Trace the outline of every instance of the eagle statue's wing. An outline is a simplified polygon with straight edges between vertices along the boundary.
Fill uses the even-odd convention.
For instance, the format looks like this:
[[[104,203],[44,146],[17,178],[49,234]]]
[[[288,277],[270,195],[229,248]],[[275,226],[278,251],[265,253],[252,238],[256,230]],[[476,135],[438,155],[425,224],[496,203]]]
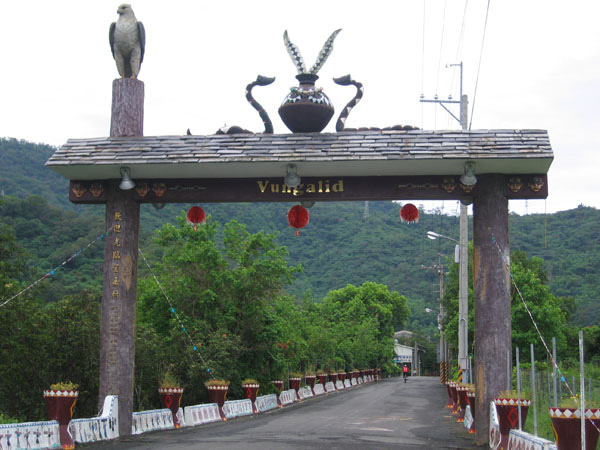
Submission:
[[[114,22],[110,25],[109,34],[109,42],[111,50],[114,59],[114,34],[116,26],[116,23]]]
[[[139,41],[140,45],[141,52],[140,63],[143,62],[144,55],[145,51],[146,36],[145,35],[145,29],[142,22],[138,21],[137,24]]]

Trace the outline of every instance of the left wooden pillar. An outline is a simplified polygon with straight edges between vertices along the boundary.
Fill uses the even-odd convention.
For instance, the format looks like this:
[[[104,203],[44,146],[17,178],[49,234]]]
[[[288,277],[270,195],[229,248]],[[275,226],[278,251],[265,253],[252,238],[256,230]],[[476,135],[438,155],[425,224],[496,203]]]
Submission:
[[[115,173],[115,179],[110,181],[107,187],[106,216],[106,227],[108,234],[105,240],[102,304],[99,401],[100,407],[106,395],[117,395],[119,407],[119,435],[130,435],[132,429],[134,371],[138,246],[140,206],[133,198],[133,190],[120,190],[120,173]],[[144,87],[141,81],[133,79],[118,79],[113,82],[113,96],[111,122],[111,137],[136,136],[143,134],[143,115]]]

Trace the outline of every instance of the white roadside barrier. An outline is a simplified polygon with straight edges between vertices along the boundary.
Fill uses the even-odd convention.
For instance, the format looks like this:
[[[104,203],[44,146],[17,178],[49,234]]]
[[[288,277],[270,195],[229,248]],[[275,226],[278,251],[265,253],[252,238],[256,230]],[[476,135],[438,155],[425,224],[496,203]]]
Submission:
[[[152,410],[133,413],[132,434],[139,434],[151,431],[170,429],[174,429],[173,417],[170,409],[160,409],[156,410]]]
[[[219,411],[217,403],[211,403],[209,404],[204,404],[189,406],[184,408],[185,426],[193,426],[220,421],[222,420]]]
[[[352,387],[352,385],[350,381],[351,380],[345,379],[344,382],[344,388],[348,388]]]
[[[276,394],[267,394],[269,395],[260,396],[256,398],[255,404],[259,412],[263,412],[274,409],[278,407]]]
[[[282,405],[286,405],[291,404],[295,402],[297,398],[296,396],[296,392],[294,389],[290,389],[286,391],[282,391],[280,395],[280,400],[282,404]]]
[[[520,450],[524,449],[531,450],[557,450],[555,443],[544,439],[516,429],[512,429],[509,434],[509,438],[507,450]]]
[[[315,384],[314,391],[314,392],[316,396],[323,395],[326,393],[323,384],[319,383],[317,384]]]
[[[350,384],[351,382],[351,386],[356,386],[358,383],[356,378],[352,378]]]
[[[314,397],[313,396],[312,389],[308,386],[304,386],[300,388],[298,392],[299,395],[301,400]]]
[[[30,422],[14,424],[6,424],[0,425],[0,449],[45,449],[62,448],[59,437],[59,425],[57,421],[41,421],[39,422]]]
[[[119,437],[118,404],[118,397],[115,395],[110,395],[105,398],[101,414],[97,417],[90,418],[74,419],[69,423],[68,429],[75,443],[87,443],[113,439]]]
[[[343,381],[339,380],[337,380],[335,386],[337,390],[341,390],[345,389],[345,386]]]
[[[245,399],[239,400],[226,401],[222,409],[227,419],[248,415],[252,415],[253,413],[252,403],[250,399]]]
[[[325,389],[327,393],[333,392],[337,391],[336,390],[334,383],[331,381],[330,381],[325,384]]]

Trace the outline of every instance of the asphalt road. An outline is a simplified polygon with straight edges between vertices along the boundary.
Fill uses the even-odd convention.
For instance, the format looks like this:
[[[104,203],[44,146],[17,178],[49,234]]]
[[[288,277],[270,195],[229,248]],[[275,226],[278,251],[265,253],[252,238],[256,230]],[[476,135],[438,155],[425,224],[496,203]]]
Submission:
[[[347,450],[370,449],[469,449],[486,447],[475,445],[474,439],[445,407],[447,398],[446,390],[436,377],[411,377],[406,384],[399,377],[356,387],[343,392],[326,395],[266,413],[201,426],[124,437],[111,441],[79,446],[88,450],[138,450],[153,449],[176,450],[204,449],[219,450],[247,449],[254,450],[321,449],[328,450],[343,449]]]

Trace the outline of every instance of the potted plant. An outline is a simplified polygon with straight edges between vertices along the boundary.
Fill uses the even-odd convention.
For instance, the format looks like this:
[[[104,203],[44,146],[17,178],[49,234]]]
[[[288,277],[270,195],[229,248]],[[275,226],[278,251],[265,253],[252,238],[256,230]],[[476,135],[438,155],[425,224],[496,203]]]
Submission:
[[[517,391],[501,391],[494,401],[496,407],[499,423],[501,438],[500,448],[507,448],[510,430],[515,429],[519,427],[519,405],[521,410],[521,427],[524,427],[526,421],[528,410],[530,405],[530,401],[527,394],[521,393],[520,400]]]
[[[227,420],[223,411],[223,406],[225,402],[230,382],[222,379],[211,379],[205,382],[205,387],[208,389],[210,402],[213,403],[217,403],[218,405],[220,415],[223,421]]]
[[[176,428],[180,428],[181,424],[177,416],[180,406],[182,395],[184,390],[181,386],[180,383],[170,370],[167,369],[159,381],[159,386],[158,390],[161,402],[165,408],[170,409],[172,414],[174,427]]]
[[[324,385],[326,384],[328,375],[326,371],[322,369],[318,369],[316,374],[317,378],[318,378],[320,383]]]
[[[549,409],[550,416],[558,450],[562,450],[581,449],[581,410],[579,397],[576,395],[560,402],[558,407]],[[585,421],[586,450],[592,450],[596,449],[598,438],[599,437],[598,428],[600,428],[600,411],[595,404],[588,405],[586,401]]]
[[[457,422],[461,423],[464,422],[464,416],[466,411],[466,407],[468,403],[467,396],[469,389],[468,385],[462,383],[458,383],[457,388],[457,394],[460,408],[459,412],[459,416]]]
[[[78,385],[70,381],[56,383],[51,385],[49,390],[42,391],[46,404],[49,420],[56,420],[59,424],[59,435],[61,444],[63,449],[74,449],[74,443],[68,430],[68,426],[72,418],[73,410],[79,394],[78,389]]]
[[[467,398],[473,420],[473,422],[469,430],[470,435],[475,433],[475,392],[473,383],[468,385]]]
[[[305,377],[305,382],[311,389],[311,391],[313,395],[313,397],[317,397],[314,391],[314,387],[316,379],[316,376],[314,372],[310,369],[308,369],[305,374],[304,379]]]
[[[290,372],[289,375],[289,384],[290,388],[295,390],[296,391],[297,401],[301,401],[299,394],[300,382],[302,378],[303,374],[298,372]]]
[[[342,371],[338,372],[338,377],[340,381],[344,382],[346,377],[346,373],[345,371]]]
[[[338,373],[335,371],[331,371],[328,373],[329,381],[333,382],[334,385],[334,387],[338,378]]]
[[[247,398],[251,400],[252,404],[253,412],[258,414],[258,411],[255,404],[258,391],[260,385],[256,379],[251,378],[247,378],[242,381],[241,385],[245,392]]]

